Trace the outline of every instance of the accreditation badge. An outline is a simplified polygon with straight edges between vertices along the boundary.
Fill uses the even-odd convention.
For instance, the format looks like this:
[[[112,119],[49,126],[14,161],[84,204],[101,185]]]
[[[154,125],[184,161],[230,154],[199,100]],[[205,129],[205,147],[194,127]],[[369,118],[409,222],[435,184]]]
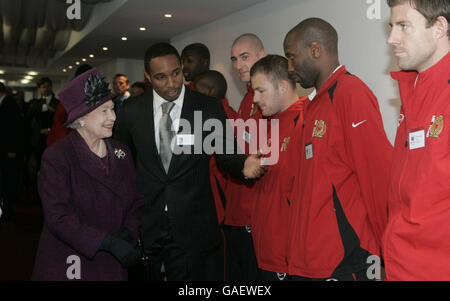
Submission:
[[[409,149],[412,150],[422,148],[426,147],[425,146],[425,129],[423,128],[419,129],[411,130],[409,132]]]
[[[444,128],[444,117],[443,115],[437,116],[433,115],[431,123],[432,123],[430,126],[428,130],[427,137],[435,138],[439,138],[439,137],[442,132]]]
[[[315,122],[315,126],[313,132],[313,137],[319,138],[323,138],[323,137],[326,132],[327,127],[326,126],[325,121],[321,120],[316,120]]]

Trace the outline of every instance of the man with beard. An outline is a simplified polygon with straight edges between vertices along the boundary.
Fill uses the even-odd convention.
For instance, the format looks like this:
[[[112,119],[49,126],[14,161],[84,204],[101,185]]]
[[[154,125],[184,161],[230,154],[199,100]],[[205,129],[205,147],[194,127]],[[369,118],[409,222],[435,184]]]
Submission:
[[[288,252],[288,272],[294,280],[323,280],[332,278],[336,280],[367,280],[368,259],[371,254],[380,255],[381,238],[387,222],[387,198],[392,149],[385,133],[376,97],[362,81],[347,71],[345,66],[339,64],[338,51],[338,36],[336,30],[327,22],[318,18],[311,18],[303,21],[292,29],[287,35],[284,41],[284,48],[292,78],[296,79],[304,88],[315,88],[306,105],[302,140],[301,167],[294,185]]]
[[[204,72],[210,69],[210,53],[208,49],[204,44],[200,43],[195,43],[187,46],[183,49],[181,56],[183,68],[182,70],[186,82],[189,82],[188,88],[192,89],[194,88],[193,83],[195,77]]]

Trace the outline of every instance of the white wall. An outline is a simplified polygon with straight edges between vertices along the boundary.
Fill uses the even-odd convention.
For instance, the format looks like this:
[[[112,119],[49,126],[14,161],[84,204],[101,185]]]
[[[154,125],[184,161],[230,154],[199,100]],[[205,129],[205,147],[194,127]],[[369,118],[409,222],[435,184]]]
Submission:
[[[139,81],[144,81],[144,65],[143,60],[124,59],[120,58],[119,59],[115,59],[96,67],[102,75],[106,77],[107,82],[112,83],[113,78],[115,74],[120,73],[125,74],[129,79],[130,83],[130,87],[134,82]]]
[[[389,71],[396,69],[395,62],[386,41],[389,30],[388,21],[390,12],[384,0],[269,0],[186,33],[176,36],[171,39],[172,44],[180,51],[187,45],[194,42],[201,42],[209,47],[211,54],[211,68],[222,72],[227,80],[229,88],[227,95],[233,107],[237,109],[245,91],[245,86],[239,80],[232,67],[230,60],[230,48],[234,39],[242,33],[251,32],[257,34],[262,40],[268,53],[283,54],[282,43],[286,33],[303,19],[311,17],[320,17],[331,23],[338,32],[340,40],[339,44],[340,58],[341,63],[347,66],[348,70],[362,79],[372,90],[378,98],[385,129],[389,140],[393,143],[395,136],[400,103],[396,83],[390,78]],[[367,13],[372,4],[380,8],[380,19],[369,19]]]

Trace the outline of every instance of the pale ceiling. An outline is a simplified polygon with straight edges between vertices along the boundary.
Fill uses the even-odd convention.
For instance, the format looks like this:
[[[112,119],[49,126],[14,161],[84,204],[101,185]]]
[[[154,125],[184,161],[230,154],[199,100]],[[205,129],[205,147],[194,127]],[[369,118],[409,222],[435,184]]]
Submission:
[[[172,37],[216,20],[266,0],[121,0],[81,0],[81,20],[69,20],[66,13],[71,4],[63,0],[0,0],[0,74],[0,79],[8,81],[20,81],[28,71],[37,71],[39,76],[46,75],[56,78],[64,78],[68,75],[61,70],[71,65],[76,69],[75,62],[85,58],[90,65],[96,66],[116,58],[142,59],[145,49],[154,42],[167,41]],[[164,18],[165,13],[171,13],[173,18]],[[140,31],[139,27],[146,27],[147,31]],[[128,40],[122,41],[121,36],[126,36]],[[103,51],[102,47],[108,47],[108,51]],[[89,54],[94,54],[94,58],[89,58]]]

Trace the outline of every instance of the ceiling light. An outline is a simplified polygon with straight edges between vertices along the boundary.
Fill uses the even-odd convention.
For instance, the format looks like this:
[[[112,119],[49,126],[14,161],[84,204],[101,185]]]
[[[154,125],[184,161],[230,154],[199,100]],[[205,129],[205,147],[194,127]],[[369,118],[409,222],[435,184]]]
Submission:
[[[78,61],[77,60],[76,65],[79,65],[81,63]]]
[[[164,17],[168,18],[172,18],[172,14],[165,14]]]
[[[20,81],[22,84],[28,84],[31,82],[29,80],[25,79],[24,79]]]
[[[70,65],[70,66],[67,67],[70,69],[74,68]]]
[[[34,71],[31,71],[26,74],[33,76],[34,76],[38,75],[38,73]]]
[[[31,80],[34,78],[32,76],[28,75],[23,78],[25,79]]]
[[[139,30],[142,31],[146,31],[146,27],[140,27]]]
[[[5,80],[4,79],[0,79],[0,82],[5,83]]]
[[[85,62],[86,62],[86,58],[82,58],[82,61]]]
[[[121,39],[124,41],[128,40],[127,39],[127,37],[122,37]]]
[[[5,71],[4,70],[0,70],[0,74],[5,74]]]
[[[104,51],[108,51],[108,47],[104,47],[102,48]]]
[[[67,72],[67,69],[63,68],[65,69],[62,69],[63,72]]]
[[[94,55],[92,54],[89,55],[90,58],[94,58]]]

